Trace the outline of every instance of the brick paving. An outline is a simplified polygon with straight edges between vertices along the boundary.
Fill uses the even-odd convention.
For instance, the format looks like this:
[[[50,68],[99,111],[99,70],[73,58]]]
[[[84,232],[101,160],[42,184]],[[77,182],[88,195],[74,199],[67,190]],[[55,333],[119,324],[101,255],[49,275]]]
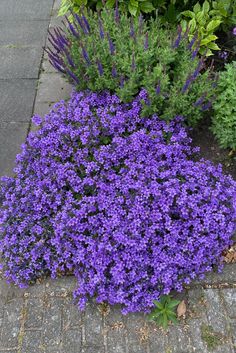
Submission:
[[[72,301],[72,293],[77,283],[73,277],[60,278],[56,280],[46,279],[24,290],[15,287],[0,279],[0,353],[208,353],[236,353],[236,264],[226,266],[222,274],[210,273],[204,281],[197,281],[177,296],[187,302],[186,318],[181,320],[177,326],[170,326],[168,331],[163,331],[153,323],[148,322],[144,314],[130,314],[124,317],[120,312],[120,308],[98,305],[91,300],[84,312],[80,312]],[[53,107],[53,103],[61,99],[68,99],[72,88],[49,64],[46,57],[42,58],[42,47],[45,43],[47,26],[52,26],[60,21],[56,16],[60,1],[56,0],[53,9],[51,0],[0,0],[0,28],[2,35],[0,41],[0,54],[2,59],[0,67],[0,175],[10,174],[14,163],[15,156],[29,131],[35,128],[30,122],[31,112],[44,115]]]

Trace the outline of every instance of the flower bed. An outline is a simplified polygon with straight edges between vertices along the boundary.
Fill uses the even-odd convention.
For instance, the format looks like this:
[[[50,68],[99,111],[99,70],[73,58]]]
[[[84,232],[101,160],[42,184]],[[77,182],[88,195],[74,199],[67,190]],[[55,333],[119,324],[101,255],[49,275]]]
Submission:
[[[148,98],[143,90],[132,103],[122,104],[117,96],[106,93],[99,94],[87,92],[72,93],[69,103],[59,102],[45,118],[43,124],[38,116],[34,118],[34,122],[41,125],[39,131],[30,134],[17,160],[14,178],[3,178],[1,196],[3,204],[0,215],[2,238],[1,249],[5,265],[4,271],[7,279],[23,286],[48,273],[53,277],[72,270],[79,281],[74,294],[82,308],[89,296],[96,296],[96,301],[122,304],[124,313],[131,311],[148,311],[153,305],[153,300],[174,289],[181,290],[185,283],[220,264],[222,251],[232,243],[231,238],[235,230],[236,206],[236,183],[222,172],[220,166],[216,167],[209,162],[197,159],[197,150],[190,147],[190,140],[178,116],[169,124],[154,116],[147,118],[141,116],[142,101]]]

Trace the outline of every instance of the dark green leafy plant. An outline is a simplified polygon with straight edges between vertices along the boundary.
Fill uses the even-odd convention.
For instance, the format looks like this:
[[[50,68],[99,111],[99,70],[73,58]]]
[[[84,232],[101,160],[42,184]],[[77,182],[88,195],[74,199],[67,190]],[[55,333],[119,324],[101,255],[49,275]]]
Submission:
[[[157,19],[153,19],[148,23],[141,17],[132,19],[125,14],[121,14],[108,10],[103,10],[100,15],[95,13],[88,18],[74,14],[75,24],[68,23],[69,32],[64,33],[57,28],[50,38],[55,51],[48,49],[49,58],[53,66],[64,73],[75,82],[78,90],[88,89],[95,91],[108,90],[117,94],[123,102],[129,102],[144,88],[148,93],[148,99],[143,99],[143,114],[148,115],[156,113],[163,119],[171,119],[177,115],[184,115],[189,125],[194,125],[202,118],[203,110],[207,110],[210,106],[214,91],[212,87],[211,73],[205,70],[203,57],[199,62],[197,55],[197,50],[192,50],[194,40],[188,45],[186,35],[179,27],[177,34],[162,28]]]
[[[226,70],[221,72],[219,76],[216,99],[213,106],[214,113],[212,119],[212,130],[216,137],[219,142],[220,146],[224,148],[229,148],[236,151],[236,61],[226,65]]]
[[[148,315],[148,319],[154,321],[160,326],[162,326],[165,330],[168,326],[169,322],[171,322],[175,324],[179,321],[177,321],[176,312],[176,308],[180,302],[179,300],[171,299],[173,298],[169,295],[162,295],[159,301],[154,301],[156,308]]]

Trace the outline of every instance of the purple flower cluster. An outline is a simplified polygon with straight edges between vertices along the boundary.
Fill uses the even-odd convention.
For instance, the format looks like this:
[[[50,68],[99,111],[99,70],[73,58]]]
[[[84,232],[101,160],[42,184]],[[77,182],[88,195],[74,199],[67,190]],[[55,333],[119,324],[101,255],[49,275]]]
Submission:
[[[222,251],[231,244],[231,238],[235,230],[236,204],[236,184],[231,177],[224,175],[221,169],[204,160],[190,160],[197,151],[190,146],[190,140],[178,116],[170,124],[156,117],[146,118],[141,116],[142,102],[146,93],[142,92],[132,103],[124,104],[114,95],[103,93],[80,92],[73,93],[70,102],[58,102],[42,122],[37,116],[33,120],[41,126],[38,131],[30,134],[17,159],[14,178],[3,178],[0,196],[2,203],[0,214],[0,228],[2,235],[0,247],[5,264],[4,273],[8,280],[20,285],[25,285],[46,273],[52,276],[73,271],[78,281],[74,295],[82,309],[89,296],[96,296],[97,302],[122,303],[124,313],[132,311],[148,311],[153,305],[153,300],[173,289],[181,290],[184,284],[207,271],[220,262]]]

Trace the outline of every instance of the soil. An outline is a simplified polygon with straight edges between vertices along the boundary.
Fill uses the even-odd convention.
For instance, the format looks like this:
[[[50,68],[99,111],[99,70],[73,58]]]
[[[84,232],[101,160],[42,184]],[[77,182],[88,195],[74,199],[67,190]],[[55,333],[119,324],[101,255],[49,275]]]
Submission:
[[[236,153],[233,153],[229,150],[220,148],[218,143],[209,128],[210,126],[210,119],[205,119],[198,128],[193,129],[190,133],[193,142],[192,142],[194,146],[200,146],[200,155],[204,158],[212,161],[213,163],[218,164],[218,163],[222,164],[224,170],[226,174],[231,174],[236,181]]]

